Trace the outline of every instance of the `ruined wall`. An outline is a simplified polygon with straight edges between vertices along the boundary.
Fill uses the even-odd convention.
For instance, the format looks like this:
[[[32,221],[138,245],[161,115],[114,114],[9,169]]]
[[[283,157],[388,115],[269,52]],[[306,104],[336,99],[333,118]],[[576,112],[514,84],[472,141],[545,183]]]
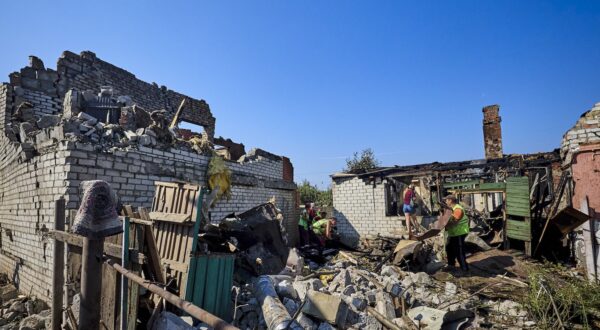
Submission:
[[[564,134],[561,147],[561,156],[564,167],[570,168],[572,176],[573,194],[571,201],[573,207],[588,215],[586,204],[590,208],[589,213],[593,220],[585,223],[576,230],[576,254],[579,261],[586,269],[590,278],[595,278],[596,271],[594,265],[600,263],[599,251],[593,249],[593,240],[599,241],[600,233],[600,159],[598,155],[600,151],[600,103],[596,103],[593,108],[583,114],[572,128]]]
[[[55,200],[67,193],[64,147],[59,145],[56,150],[31,157],[31,152],[27,145],[9,140],[0,129],[0,228],[1,232],[0,249],[0,271],[9,274],[20,291],[27,292],[46,300],[50,299],[52,272],[52,242],[43,235],[50,229],[53,229]],[[6,117],[10,116],[13,98],[12,87],[8,85],[0,85],[0,128],[4,126]]]
[[[134,102],[149,111],[165,109],[173,116],[185,95],[170,90],[166,87],[148,83],[138,79],[131,73],[102,60],[97,58],[93,52],[85,51],[78,55],[66,50],[57,61],[57,70],[46,69],[41,61],[34,57],[30,57],[30,62],[28,66],[10,75],[10,81],[13,86],[22,87],[16,89],[21,93],[15,103],[20,105],[20,101],[28,101],[33,103],[39,111],[50,114],[55,114],[61,111],[63,98],[68,89],[75,88],[82,91],[89,90],[98,92],[101,86],[112,86],[115,95],[130,95]],[[188,98],[188,102],[181,115],[181,119],[204,127],[211,140],[214,136],[215,121],[208,104],[203,100]]]
[[[77,209],[80,201],[79,183],[85,180],[105,180],[114,187],[124,204],[130,204],[135,208],[141,206],[150,207],[154,196],[154,181],[187,181],[206,186],[206,173],[209,157],[187,148],[172,147],[161,150],[132,143],[118,147],[82,142],[72,135],[68,136],[60,119],[64,92],[71,87],[98,92],[100,86],[111,85],[116,95],[129,95],[137,103],[149,110],[165,108],[171,112],[175,111],[183,95],[136,79],[134,75],[96,58],[93,53],[84,52],[79,56],[66,51],[58,62],[58,71],[46,69],[39,59],[31,57],[29,66],[10,76],[10,84],[0,84],[0,272],[8,273],[22,292],[30,293],[50,302],[52,271],[52,242],[44,234],[54,227],[54,202],[61,197],[65,197],[67,209]],[[284,224],[288,231],[290,244],[295,244],[297,237],[297,211],[295,205],[296,196],[291,163],[276,155],[257,149],[243,156],[241,162],[226,162],[233,174],[232,199],[218,202],[211,212],[211,219],[216,222],[231,212],[241,212],[275,197],[277,206],[284,212]],[[203,125],[212,136],[214,132],[214,120],[205,102],[191,99],[192,107],[185,111],[182,119]],[[17,107],[24,102],[30,102],[33,107],[28,119],[17,118]],[[25,135],[18,128],[25,123],[33,130]],[[48,114],[59,122],[40,123],[41,118],[48,119]]]
[[[483,108],[482,111],[484,115],[483,124],[484,143],[485,151],[485,159],[491,159],[502,158],[503,156],[502,138],[501,127],[501,118],[499,115],[499,105],[491,105]]]
[[[67,208],[76,209],[80,203],[77,189],[81,181],[96,179],[107,181],[117,192],[123,204],[130,204],[134,207],[151,207],[155,190],[154,181],[184,181],[206,186],[206,172],[210,157],[175,149],[164,151],[139,146],[139,150],[117,151],[113,153],[101,153],[95,152],[92,144],[68,143],[67,159],[68,187],[73,188],[67,198]],[[215,207],[210,209],[211,218],[215,223],[231,212],[241,212],[259,204],[267,202],[270,198],[275,197],[277,206],[286,214],[285,225],[291,230],[296,226],[293,206],[295,185],[285,185],[282,181],[282,162],[263,158],[243,164],[230,162],[227,163],[233,174],[232,198],[228,200],[224,199],[216,203]]]
[[[351,242],[357,241],[359,237],[365,235],[388,234],[397,229],[401,228],[403,217],[397,216],[385,216],[385,207],[384,184],[380,183],[374,185],[354,176],[353,178],[335,179],[334,184],[332,188],[334,215],[338,220],[338,231],[343,238]]]
[[[574,154],[579,151],[579,147],[586,144],[600,142],[600,102],[594,105],[591,109],[583,114],[572,128],[563,135],[560,153],[563,160],[563,165],[568,166],[571,162]]]

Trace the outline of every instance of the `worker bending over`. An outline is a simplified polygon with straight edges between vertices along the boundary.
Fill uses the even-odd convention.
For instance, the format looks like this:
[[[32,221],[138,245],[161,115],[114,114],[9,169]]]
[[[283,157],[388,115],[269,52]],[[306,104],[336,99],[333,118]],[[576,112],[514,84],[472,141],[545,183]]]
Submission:
[[[323,248],[325,246],[326,240],[330,240],[333,239],[334,228],[336,225],[336,218],[335,217],[328,219],[323,219],[316,221],[312,224],[312,229],[320,244]]]
[[[446,227],[448,237],[448,241],[446,247],[446,251],[448,262],[448,267],[453,268],[457,260],[458,260],[460,267],[463,271],[468,271],[469,269],[466,259],[465,250],[465,239],[470,230],[469,224],[469,220],[462,206],[458,203],[457,198],[453,195],[449,195],[444,198],[447,205],[452,208],[452,215]]]

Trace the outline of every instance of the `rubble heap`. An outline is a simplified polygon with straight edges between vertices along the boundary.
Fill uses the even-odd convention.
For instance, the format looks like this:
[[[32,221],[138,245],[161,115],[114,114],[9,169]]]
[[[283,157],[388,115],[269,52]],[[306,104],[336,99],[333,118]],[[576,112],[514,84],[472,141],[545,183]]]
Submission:
[[[534,328],[536,323],[529,316],[525,307],[515,300],[520,296],[514,293],[528,287],[524,281],[502,275],[474,276],[463,278],[451,272],[438,272],[431,275],[421,271],[409,271],[388,262],[375,271],[379,262],[367,263],[360,253],[343,252],[316,269],[305,271],[305,276],[282,275],[264,276],[241,287],[237,294],[234,324],[242,329],[269,329],[282,328],[291,322],[289,328],[320,329],[421,329],[462,328],[466,326],[473,328],[492,328],[497,327]],[[264,281],[270,281],[277,292],[277,302],[262,299]],[[284,315],[273,312],[278,304],[284,307]]]
[[[33,330],[42,329],[50,329],[51,317],[51,311],[45,303],[45,302],[34,297],[28,297],[23,295],[19,295],[14,285],[9,283],[6,275],[2,274],[0,278],[0,329],[4,330],[21,329],[29,329]]]
[[[174,147],[188,151],[194,151],[200,154],[209,155],[214,146],[210,141],[206,132],[184,136],[178,133],[178,128],[169,126],[168,114],[166,110],[147,111],[137,104],[128,96],[122,96],[114,97],[111,87],[106,86],[97,94],[90,90],[82,91],[71,89],[65,94],[62,115],[44,114],[35,111],[34,106],[28,102],[21,103],[7,125],[7,133],[15,140],[32,145],[39,149],[51,146],[62,140],[67,140],[94,144],[98,150],[107,151],[121,150],[129,147],[142,146],[163,149]]]

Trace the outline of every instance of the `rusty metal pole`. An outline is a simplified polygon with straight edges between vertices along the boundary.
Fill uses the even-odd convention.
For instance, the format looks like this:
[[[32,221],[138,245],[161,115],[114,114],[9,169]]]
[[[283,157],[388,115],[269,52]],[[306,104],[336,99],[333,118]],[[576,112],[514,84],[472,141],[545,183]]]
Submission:
[[[100,304],[102,284],[102,256],[103,252],[104,238],[98,239],[92,239],[85,237],[83,241],[82,262],[81,289],[81,304],[80,311],[79,330],[95,330],[99,329],[100,317]]]
[[[136,283],[145,288],[149,291],[159,296],[193,317],[209,325],[209,327],[218,330],[239,330],[238,328],[230,324],[225,321],[188,301],[183,300],[176,295],[167,291],[160,286],[141,277],[122,267],[116,260],[109,259],[104,262],[110,266],[133,282]]]

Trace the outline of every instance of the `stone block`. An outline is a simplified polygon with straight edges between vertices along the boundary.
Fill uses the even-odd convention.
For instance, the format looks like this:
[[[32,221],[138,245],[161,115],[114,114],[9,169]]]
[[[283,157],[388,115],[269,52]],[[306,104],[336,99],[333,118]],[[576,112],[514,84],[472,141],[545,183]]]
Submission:
[[[384,292],[379,291],[376,295],[376,310],[390,320],[396,318],[395,307],[392,299],[390,295]]]
[[[43,61],[39,58],[35,56],[31,55],[29,57],[29,67],[35,70],[45,70],[45,67]]]
[[[43,115],[41,116],[40,116],[37,122],[37,126],[41,129],[46,128],[53,126],[57,126],[60,121],[60,117],[55,115]]]
[[[0,287],[0,302],[5,302],[15,298],[18,296],[18,292],[16,288],[11,284],[9,284],[2,287]]]
[[[302,312],[332,324],[337,325],[341,328],[344,328],[346,317],[347,319],[348,308],[345,302],[339,297],[315,291],[309,291],[307,297],[307,301],[303,307]]]
[[[20,133],[21,142],[25,142],[29,134],[35,130],[34,126],[31,123],[27,122],[22,122],[19,127],[20,131],[19,135]]]

